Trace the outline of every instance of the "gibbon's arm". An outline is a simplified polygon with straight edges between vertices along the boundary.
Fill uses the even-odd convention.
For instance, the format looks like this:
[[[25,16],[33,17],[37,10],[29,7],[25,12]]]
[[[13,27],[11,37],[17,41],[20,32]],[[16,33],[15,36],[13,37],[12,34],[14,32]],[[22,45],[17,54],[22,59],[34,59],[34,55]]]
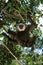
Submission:
[[[29,31],[33,30],[33,29],[37,28],[37,25],[34,21],[32,17],[34,17],[30,15],[32,14],[29,12],[27,12],[27,17],[31,24],[32,25],[28,25],[29,29]]]
[[[13,31],[9,31],[9,33],[7,33],[6,31],[2,33],[5,37],[7,37],[9,41],[11,41],[15,43],[15,45],[20,44],[22,47],[22,41],[16,36],[18,35],[15,35]],[[13,38],[10,36],[11,34],[13,37]]]

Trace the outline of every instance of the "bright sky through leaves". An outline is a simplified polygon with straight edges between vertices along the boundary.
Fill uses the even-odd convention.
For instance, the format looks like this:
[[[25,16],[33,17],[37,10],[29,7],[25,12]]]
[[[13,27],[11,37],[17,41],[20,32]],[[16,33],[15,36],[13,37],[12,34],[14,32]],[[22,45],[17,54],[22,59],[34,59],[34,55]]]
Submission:
[[[42,24],[43,26],[43,17],[41,18],[42,17],[39,18],[40,24]],[[41,9],[43,14],[43,5],[41,4],[40,4],[39,9],[40,11]],[[42,31],[42,35],[43,33],[43,27],[40,27]]]

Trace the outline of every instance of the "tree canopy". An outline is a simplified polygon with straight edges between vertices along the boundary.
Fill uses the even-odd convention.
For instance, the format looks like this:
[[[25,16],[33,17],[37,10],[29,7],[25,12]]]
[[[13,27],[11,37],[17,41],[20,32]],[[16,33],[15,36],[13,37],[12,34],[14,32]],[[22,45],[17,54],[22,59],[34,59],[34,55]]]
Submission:
[[[42,32],[40,28],[41,27],[43,27],[42,23],[41,25],[39,19],[41,17],[43,17],[43,10],[39,10],[38,8],[40,4],[43,4],[43,0],[7,0],[9,1],[4,0],[0,0],[0,38],[3,40],[0,40],[0,65],[10,65],[12,61],[12,65],[13,65],[13,61],[15,64],[16,65],[22,65],[20,64],[25,65],[29,65],[27,64],[34,65],[41,65],[42,64],[43,54],[40,56],[38,54],[34,53],[34,49],[38,48],[42,48],[43,46],[43,37],[40,36],[42,36]],[[30,46],[31,48],[32,49],[28,51],[29,48]],[[24,50],[26,49],[23,48],[27,47],[28,49]],[[21,62],[18,61],[19,59],[20,61]],[[23,51],[25,50],[25,52]]]

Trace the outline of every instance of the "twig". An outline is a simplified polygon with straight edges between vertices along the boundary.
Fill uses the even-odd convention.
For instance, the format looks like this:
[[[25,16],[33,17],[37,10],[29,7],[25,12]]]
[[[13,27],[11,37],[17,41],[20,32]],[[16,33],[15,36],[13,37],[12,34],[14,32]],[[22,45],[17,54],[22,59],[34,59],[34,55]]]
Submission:
[[[14,10],[16,11],[12,13],[14,14],[10,14],[8,13],[3,9],[1,12],[8,16],[10,18],[14,18],[15,19],[14,15],[19,17],[19,19],[21,19],[24,23],[24,19],[18,10]]]
[[[8,16],[8,17],[13,18],[14,18],[14,16],[8,13],[3,9],[1,12]]]
[[[8,49],[8,51],[18,63],[20,65],[21,65],[20,61],[18,61],[17,57],[13,54],[7,46],[1,41],[0,40],[0,44],[4,46],[6,49],[7,51]]]
[[[17,2],[21,4],[21,1],[20,0],[16,0]]]

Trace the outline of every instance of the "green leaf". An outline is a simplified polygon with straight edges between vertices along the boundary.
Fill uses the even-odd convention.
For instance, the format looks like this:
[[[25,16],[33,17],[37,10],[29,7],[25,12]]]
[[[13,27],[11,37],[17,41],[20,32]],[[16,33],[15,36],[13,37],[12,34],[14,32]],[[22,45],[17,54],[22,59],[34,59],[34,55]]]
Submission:
[[[43,4],[43,0],[41,0],[41,4]]]
[[[9,27],[5,25],[3,28],[7,31],[9,30]]]
[[[3,37],[2,33],[1,35],[0,33],[0,38]]]

